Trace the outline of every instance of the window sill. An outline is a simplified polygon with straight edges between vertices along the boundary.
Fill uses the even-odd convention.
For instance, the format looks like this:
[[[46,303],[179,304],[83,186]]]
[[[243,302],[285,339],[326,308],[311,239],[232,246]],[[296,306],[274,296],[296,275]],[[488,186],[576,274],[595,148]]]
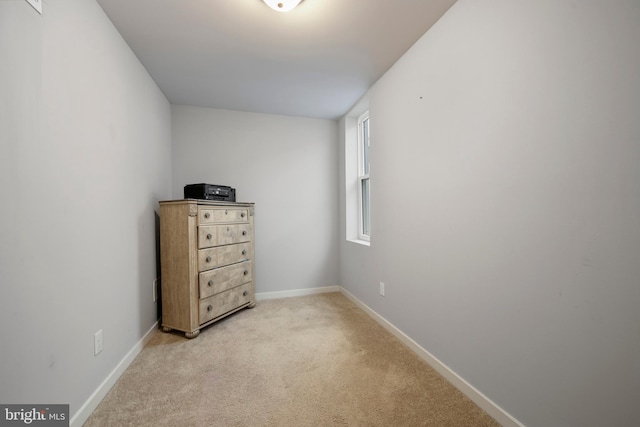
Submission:
[[[347,241],[353,243],[365,246],[370,246],[370,241],[363,240],[359,239],[347,239]]]

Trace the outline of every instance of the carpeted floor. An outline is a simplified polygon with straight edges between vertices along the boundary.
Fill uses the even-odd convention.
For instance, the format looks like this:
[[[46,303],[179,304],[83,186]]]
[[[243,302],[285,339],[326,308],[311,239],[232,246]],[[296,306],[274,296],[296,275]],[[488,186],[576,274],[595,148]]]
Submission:
[[[99,426],[416,426],[498,426],[496,422],[445,380],[410,350],[339,292],[301,297],[262,301],[253,309],[243,310],[203,330],[197,338],[189,340],[178,334],[156,331],[150,342],[133,362],[84,425],[88,427]]]

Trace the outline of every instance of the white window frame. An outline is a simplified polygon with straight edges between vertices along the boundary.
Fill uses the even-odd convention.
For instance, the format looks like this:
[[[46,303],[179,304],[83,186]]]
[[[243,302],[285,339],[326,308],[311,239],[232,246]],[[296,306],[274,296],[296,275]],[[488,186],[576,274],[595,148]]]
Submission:
[[[370,158],[370,140],[369,111],[366,111],[357,118],[358,135],[358,172],[357,176],[358,194],[358,238],[365,241],[369,242],[371,233],[371,215],[370,196],[371,192],[370,169],[370,164],[365,168],[364,144],[367,143],[367,152]],[[363,182],[367,180],[369,187],[369,196],[367,205],[365,210],[363,194]],[[364,124],[366,120],[368,129],[365,142]],[[365,224],[367,224],[369,229],[365,231]],[[365,220],[365,216],[368,216],[368,221]]]

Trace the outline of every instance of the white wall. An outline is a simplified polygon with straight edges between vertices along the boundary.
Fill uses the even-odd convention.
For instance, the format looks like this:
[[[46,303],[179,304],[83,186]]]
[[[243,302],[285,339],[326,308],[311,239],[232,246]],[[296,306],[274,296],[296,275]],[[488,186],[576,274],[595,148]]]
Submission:
[[[0,362],[0,403],[69,403],[72,416],[157,319],[157,306],[152,301],[152,282],[156,275],[156,200],[169,198],[171,185],[170,105],[94,0],[45,0],[41,17],[23,0],[0,0],[0,201]],[[93,352],[94,332],[103,329],[104,351],[95,358]]]
[[[461,0],[369,90],[371,130],[372,235],[370,248],[344,241],[344,218],[341,222],[340,284],[383,316],[521,422],[530,427],[567,426],[640,425],[640,309],[640,81],[640,3],[636,1],[557,1]],[[378,281],[386,282],[386,298],[378,296]]]
[[[277,292],[339,285],[337,279],[338,179],[338,134],[336,121],[172,105],[173,156],[173,198],[182,198],[184,185],[195,183],[207,183],[233,186],[237,192],[237,201],[256,202],[255,232],[256,250],[256,293]]]

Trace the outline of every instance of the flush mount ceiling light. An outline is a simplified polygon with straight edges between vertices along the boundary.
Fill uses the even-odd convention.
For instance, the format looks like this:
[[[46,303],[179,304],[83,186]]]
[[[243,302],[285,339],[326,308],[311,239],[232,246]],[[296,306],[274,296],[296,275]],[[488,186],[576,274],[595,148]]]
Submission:
[[[281,12],[288,12],[295,8],[302,0],[263,0],[268,6],[274,10]]]

